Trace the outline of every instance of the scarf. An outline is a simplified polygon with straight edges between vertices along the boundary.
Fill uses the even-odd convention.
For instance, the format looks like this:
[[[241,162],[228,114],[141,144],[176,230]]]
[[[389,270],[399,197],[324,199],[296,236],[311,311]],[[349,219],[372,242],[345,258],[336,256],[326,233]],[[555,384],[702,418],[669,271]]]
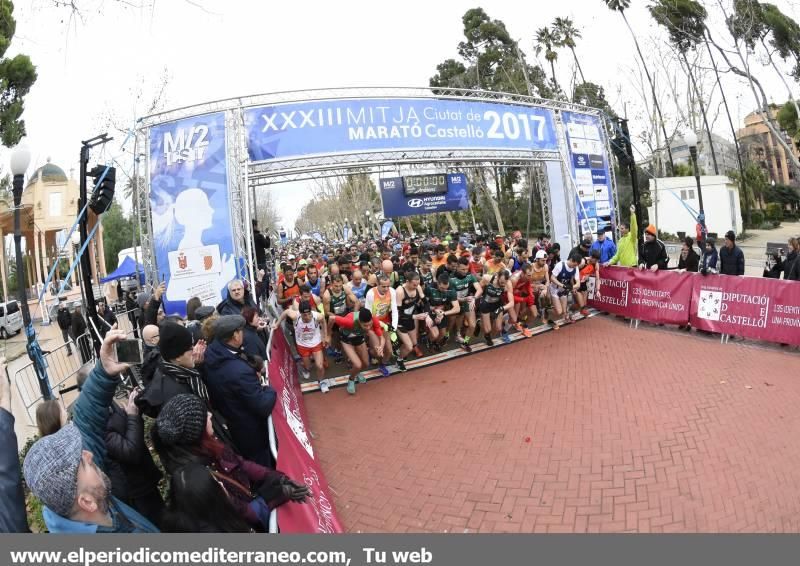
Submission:
[[[178,382],[189,386],[196,395],[203,399],[207,406],[211,407],[210,398],[207,389],[198,371],[164,361],[162,361],[161,366],[163,373]]]

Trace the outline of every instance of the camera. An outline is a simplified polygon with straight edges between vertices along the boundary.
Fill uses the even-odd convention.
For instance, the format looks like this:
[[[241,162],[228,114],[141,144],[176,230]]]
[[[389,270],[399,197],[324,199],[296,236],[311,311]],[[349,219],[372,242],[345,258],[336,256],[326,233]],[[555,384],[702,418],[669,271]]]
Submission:
[[[573,281],[571,280],[568,282],[564,283],[564,288],[557,291],[557,296],[562,297],[569,295],[573,290]]]

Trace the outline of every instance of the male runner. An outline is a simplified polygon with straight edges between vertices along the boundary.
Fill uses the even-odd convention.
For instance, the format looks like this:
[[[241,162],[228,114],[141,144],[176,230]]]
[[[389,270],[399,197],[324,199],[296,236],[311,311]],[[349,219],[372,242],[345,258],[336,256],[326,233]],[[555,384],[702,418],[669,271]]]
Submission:
[[[398,314],[396,292],[392,287],[390,278],[386,273],[382,273],[377,276],[377,286],[367,292],[365,300],[365,308],[369,310],[378,321],[394,329],[398,329]],[[388,376],[389,372],[386,364],[391,356],[391,345],[385,340],[379,341],[376,336],[370,336],[370,340],[375,356],[379,361],[379,370],[384,376]]]
[[[479,305],[483,331],[487,345],[493,346],[492,332],[501,335],[503,342],[510,343],[510,337],[503,331],[504,317],[505,312],[512,316],[514,304],[513,290],[508,271],[504,269],[492,275],[488,274],[483,277],[481,284],[483,290],[482,299]]]
[[[330,323],[328,340],[330,340],[330,331],[335,327],[339,329],[342,348],[351,365],[347,387],[347,392],[353,396],[356,392],[356,383],[366,383],[366,379],[360,372],[369,366],[369,356],[366,342],[367,336],[375,336],[378,340],[379,344],[385,341],[383,329],[380,323],[367,308],[362,308],[357,313],[351,312],[342,317],[332,314],[327,317]]]
[[[310,374],[311,363],[312,359],[317,372],[317,379],[320,383],[320,387],[323,393],[328,391],[327,380],[323,380],[325,370],[324,366],[323,349],[327,344],[328,331],[324,315],[314,310],[309,302],[304,300],[300,302],[298,310],[290,309],[285,310],[273,324],[273,331],[277,330],[282,322],[288,317],[293,321],[296,347],[304,372],[306,380]]]
[[[455,290],[450,289],[450,278],[446,273],[442,273],[437,279],[437,285],[427,287],[425,292],[430,308],[426,321],[431,347],[437,351],[441,351],[441,347],[445,344],[449,337],[445,330],[448,324],[448,317],[458,314],[461,310]]]
[[[424,292],[419,288],[420,276],[416,271],[410,270],[406,273],[406,280],[396,291],[396,299],[399,307],[398,330],[401,344],[397,360],[397,364],[401,371],[406,371],[405,358],[413,349],[418,358],[423,355],[418,345],[418,333],[417,322],[426,318],[426,313],[417,313],[425,297]]]
[[[455,272],[450,278],[450,285],[455,292],[460,306],[459,314],[452,317],[456,331],[456,341],[466,352],[471,352],[470,342],[475,330],[477,323],[475,309],[475,301],[482,295],[482,288],[477,277],[470,273],[470,260],[466,257],[461,257],[458,261]]]

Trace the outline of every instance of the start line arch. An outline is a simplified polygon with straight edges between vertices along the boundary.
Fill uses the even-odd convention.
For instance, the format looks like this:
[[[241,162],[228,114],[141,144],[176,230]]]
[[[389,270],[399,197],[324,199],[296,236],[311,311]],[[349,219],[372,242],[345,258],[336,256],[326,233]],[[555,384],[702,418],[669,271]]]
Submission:
[[[609,137],[601,111],[582,105],[499,92],[442,88],[369,87],[294,91],[232,98],[168,111],[140,119],[136,132],[136,174],[147,181],[136,186],[134,202],[142,250],[142,260],[148,282],[167,282],[165,312],[185,314],[186,299],[197,295],[205,304],[216,305],[222,298],[226,283],[235,277],[254,279],[251,222],[258,188],[278,183],[331,176],[347,170],[397,176],[426,167],[448,173],[489,166],[520,167],[539,188],[545,228],[564,249],[570,249],[585,231],[614,230],[619,215],[616,183],[609,157]]]

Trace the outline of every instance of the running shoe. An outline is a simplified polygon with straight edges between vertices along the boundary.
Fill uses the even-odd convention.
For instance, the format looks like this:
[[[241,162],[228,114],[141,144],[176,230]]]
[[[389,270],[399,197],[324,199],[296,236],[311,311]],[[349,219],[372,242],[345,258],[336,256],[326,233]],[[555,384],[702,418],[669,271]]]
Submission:
[[[423,353],[421,349],[418,345],[416,345],[413,347],[413,351],[416,357],[419,358],[423,357]]]
[[[396,360],[396,364],[398,368],[401,372],[406,372],[407,368],[403,359],[399,358]]]
[[[387,377],[391,374],[390,373],[387,367],[386,367],[383,363],[379,364],[378,368],[383,377]]]
[[[363,384],[365,384],[367,381],[366,377],[361,373],[359,373],[357,377],[358,383]]]
[[[588,317],[590,313],[588,308],[584,308],[579,311],[582,316],[587,317]]]
[[[351,380],[349,380],[347,386],[347,392],[352,395],[356,394],[356,385],[355,381]]]
[[[494,345],[493,341],[490,335],[488,334],[485,335],[485,340],[486,344],[490,347]]]
[[[329,381],[326,379],[319,381],[319,387],[321,392],[324,393],[328,393],[330,388]]]
[[[467,352],[469,353],[473,350],[472,349],[469,343],[469,337],[465,337],[467,338],[460,339],[459,342],[459,346]]]
[[[307,381],[310,377],[310,371],[300,366],[299,371],[300,369],[301,378]]]
[[[507,332],[503,332],[501,336],[502,341],[506,344],[510,343],[511,341],[511,339]]]
[[[521,333],[526,337],[531,337],[532,335],[532,331],[528,328],[525,326],[519,323],[518,322],[515,326],[517,330]]]

